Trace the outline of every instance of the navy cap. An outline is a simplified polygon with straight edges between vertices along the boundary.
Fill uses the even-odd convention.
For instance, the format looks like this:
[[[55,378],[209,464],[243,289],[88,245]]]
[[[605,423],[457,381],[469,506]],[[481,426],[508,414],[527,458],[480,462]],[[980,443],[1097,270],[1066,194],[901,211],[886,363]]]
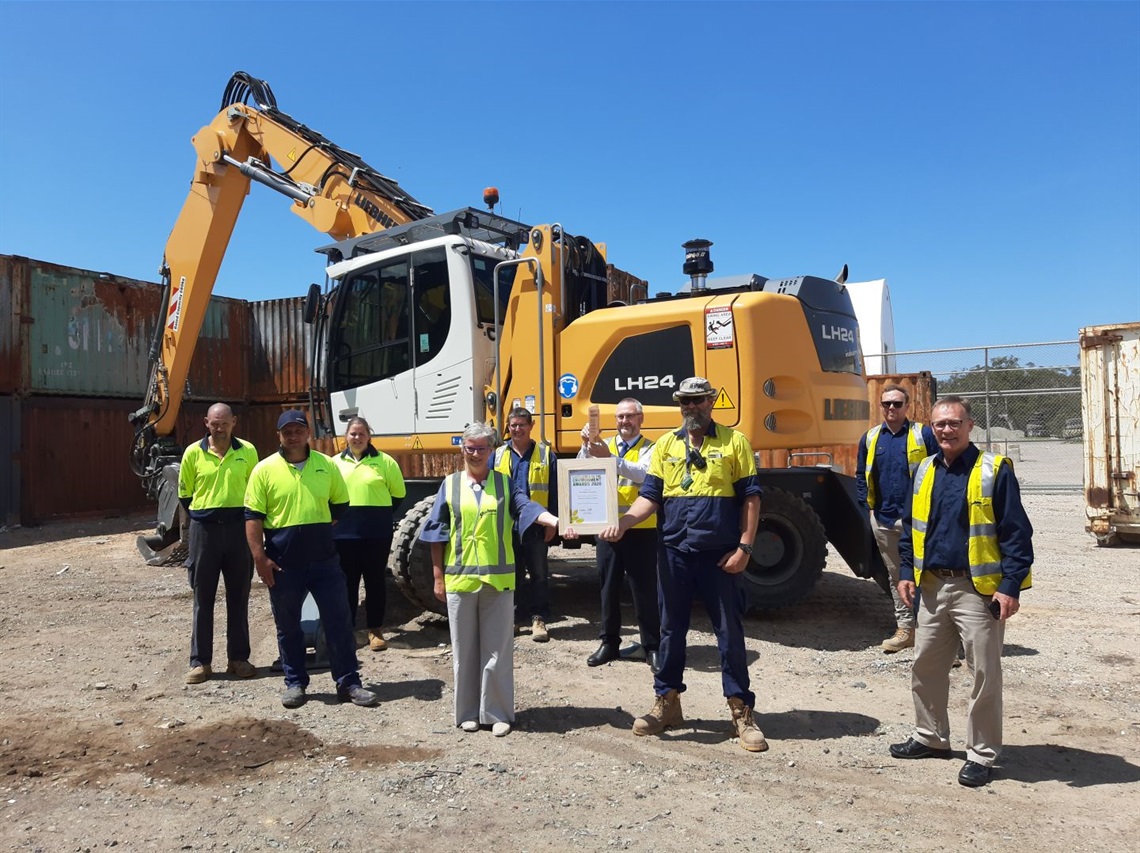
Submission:
[[[308,422],[304,413],[300,410],[292,409],[282,413],[277,423],[277,430],[279,431],[289,424],[298,424],[308,427]]]

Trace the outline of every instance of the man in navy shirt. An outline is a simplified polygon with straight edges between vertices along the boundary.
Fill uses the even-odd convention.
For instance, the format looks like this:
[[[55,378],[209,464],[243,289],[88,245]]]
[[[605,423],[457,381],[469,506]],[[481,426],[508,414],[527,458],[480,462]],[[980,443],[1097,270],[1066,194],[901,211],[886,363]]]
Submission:
[[[895,653],[914,646],[914,611],[903,602],[896,589],[899,578],[899,542],[902,526],[902,518],[910,488],[912,474],[921,460],[937,451],[938,446],[929,427],[917,422],[910,422],[907,417],[909,394],[898,384],[888,384],[882,390],[880,404],[884,420],[882,424],[871,429],[860,439],[857,455],[856,486],[860,504],[871,517],[872,530],[889,575],[896,622],[896,632],[880,644],[885,653]]]
[[[967,760],[957,776],[960,784],[973,788],[987,784],[1002,746],[1002,683],[1001,660],[1006,620],[1019,610],[1019,592],[1031,586],[1032,527],[1024,509],[1010,460],[999,455],[981,452],[969,439],[973,425],[969,402],[959,397],[945,397],[932,408],[932,426],[941,451],[920,463],[914,477],[900,541],[900,596],[910,606],[921,587],[912,682],[916,719],[914,734],[906,741],[889,747],[893,757],[907,759],[951,757],[948,710],[949,674],[960,641],[973,670],[974,684],[968,708],[966,734]]]

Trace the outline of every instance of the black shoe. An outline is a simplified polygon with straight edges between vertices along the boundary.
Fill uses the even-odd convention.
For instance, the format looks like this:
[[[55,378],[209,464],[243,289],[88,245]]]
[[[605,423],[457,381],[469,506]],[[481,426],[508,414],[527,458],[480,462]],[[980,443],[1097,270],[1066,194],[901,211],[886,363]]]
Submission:
[[[934,748],[925,745],[911,737],[906,742],[890,745],[890,753],[893,757],[901,759],[913,759],[934,758],[947,759],[951,757],[951,750]]]
[[[306,695],[304,687],[298,685],[289,687],[285,690],[281,697],[281,702],[284,707],[289,708],[298,708],[304,705],[306,701]]]
[[[992,774],[992,767],[967,760],[958,774],[958,780],[961,785],[969,787],[980,787],[985,785],[990,781]]]
[[[603,642],[595,652],[587,658],[587,666],[594,667],[602,665],[619,658],[619,646]]]
[[[346,688],[337,687],[337,698],[339,702],[350,702],[355,705],[363,707],[372,707],[379,704],[379,697],[374,693],[358,685]]]
[[[647,651],[646,662],[654,675],[658,674],[659,668],[658,651],[655,649]]]

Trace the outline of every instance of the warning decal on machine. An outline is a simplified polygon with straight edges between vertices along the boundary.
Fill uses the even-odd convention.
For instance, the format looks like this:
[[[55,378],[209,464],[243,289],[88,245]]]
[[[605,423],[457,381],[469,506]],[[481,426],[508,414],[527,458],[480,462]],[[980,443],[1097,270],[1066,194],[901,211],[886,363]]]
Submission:
[[[734,346],[734,325],[731,307],[722,307],[706,308],[705,313],[705,326],[706,348],[713,349],[730,348]]]

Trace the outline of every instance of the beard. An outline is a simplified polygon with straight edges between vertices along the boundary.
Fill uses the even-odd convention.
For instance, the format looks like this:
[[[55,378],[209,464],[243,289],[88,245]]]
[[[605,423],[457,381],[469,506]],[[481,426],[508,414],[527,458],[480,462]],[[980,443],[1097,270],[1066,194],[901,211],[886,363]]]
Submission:
[[[683,427],[686,431],[693,432],[701,431],[707,429],[712,420],[711,413],[704,413],[698,410],[683,416]]]

